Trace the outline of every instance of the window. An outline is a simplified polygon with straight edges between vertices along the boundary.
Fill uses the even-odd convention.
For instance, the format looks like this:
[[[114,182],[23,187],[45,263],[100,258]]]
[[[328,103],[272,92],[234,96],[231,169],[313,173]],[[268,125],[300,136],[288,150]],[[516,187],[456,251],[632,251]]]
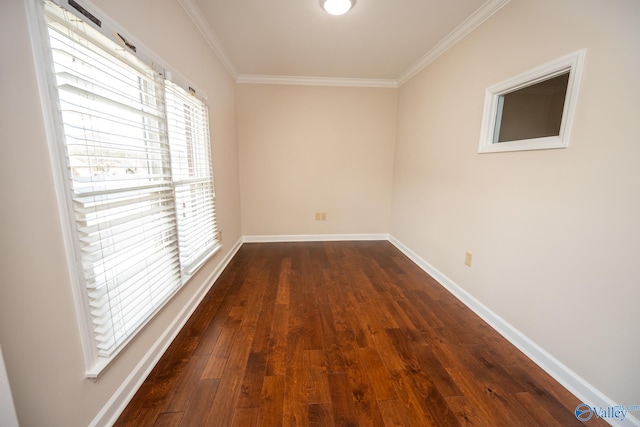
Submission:
[[[208,114],[205,104],[195,102],[194,98],[174,83],[165,81],[165,90],[171,158],[171,164],[178,223],[180,263],[185,276],[190,276],[202,263],[210,251],[217,243],[217,229],[215,221],[214,193],[210,154]]]
[[[58,129],[57,142],[69,214],[83,306],[82,320],[87,326],[85,349],[89,376],[96,376],[141,328],[220,246],[216,224],[207,106],[194,93],[165,78],[166,72],[140,59],[135,46],[118,32],[111,37],[99,31],[103,21],[72,1],[68,2],[76,9],[67,10],[46,0],[43,7],[48,45],[46,54],[52,62],[52,98],[58,107],[54,118]]]
[[[569,138],[583,61],[584,51],[579,51],[509,80],[488,88],[486,92],[483,119],[479,149],[480,153],[493,152],[561,148],[568,147]]]

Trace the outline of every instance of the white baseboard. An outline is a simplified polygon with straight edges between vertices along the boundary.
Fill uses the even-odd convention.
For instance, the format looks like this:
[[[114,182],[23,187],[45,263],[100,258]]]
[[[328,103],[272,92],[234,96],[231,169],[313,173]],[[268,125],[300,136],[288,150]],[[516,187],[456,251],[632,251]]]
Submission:
[[[475,313],[552,377],[584,403],[592,407],[604,408],[618,405],[613,400],[609,398],[514,327],[414,252],[391,235],[389,241],[465,305]],[[623,422],[613,419],[603,419],[614,426],[640,426],[640,420],[628,413]]]
[[[112,426],[125,408],[141,385],[173,341],[223,271],[240,248],[243,242],[241,237],[215,270],[204,280],[202,285],[182,309],[174,320],[149,350],[89,425],[92,427],[105,426]]]
[[[334,241],[358,241],[389,240],[389,234],[317,234],[315,235],[270,235],[244,236],[243,242],[248,243],[262,243],[285,242],[301,242]]]

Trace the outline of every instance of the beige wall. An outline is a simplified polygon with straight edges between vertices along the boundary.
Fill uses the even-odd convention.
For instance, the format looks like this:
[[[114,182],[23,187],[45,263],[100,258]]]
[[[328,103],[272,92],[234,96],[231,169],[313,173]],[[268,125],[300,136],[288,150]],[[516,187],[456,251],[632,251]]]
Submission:
[[[621,404],[635,404],[640,398],[640,341],[638,333],[640,322],[640,166],[640,81],[637,74],[640,69],[640,2],[632,0],[599,1],[595,0],[512,0],[504,9],[400,88],[391,234],[610,398]],[[485,88],[582,48],[588,49],[570,145],[567,149],[477,155]],[[473,267],[464,266],[465,251],[473,252]]]
[[[0,58],[0,238],[0,342],[21,426],[86,426],[98,413],[203,282],[240,237],[239,188],[235,119],[235,85],[175,0],[148,0],[133,2],[126,0],[94,0],[95,4],[209,95],[219,222],[224,232],[225,245],[222,252],[209,262],[103,374],[97,381],[85,379],[83,358],[67,266],[38,89],[23,0],[5,0],[0,3]]]
[[[238,130],[240,153],[243,234],[247,236],[274,235],[342,234],[389,234],[390,208],[397,93],[395,89],[239,84],[238,89]],[[327,221],[315,221],[315,212],[327,212]]]

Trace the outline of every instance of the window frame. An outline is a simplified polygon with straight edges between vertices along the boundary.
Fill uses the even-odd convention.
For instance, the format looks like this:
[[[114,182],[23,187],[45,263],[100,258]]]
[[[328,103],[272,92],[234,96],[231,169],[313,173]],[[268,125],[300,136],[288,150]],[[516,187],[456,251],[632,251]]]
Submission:
[[[569,144],[571,131],[573,123],[586,49],[582,49],[572,53],[487,88],[485,94],[480,139],[478,147],[478,153],[487,153],[519,151],[566,148]],[[501,111],[500,107],[502,96],[566,73],[569,75],[559,135],[502,142],[495,142],[495,136],[501,120]]]
[[[172,298],[195,274],[202,265],[219,251],[222,246],[215,216],[215,193],[209,129],[207,129],[212,195],[212,203],[214,207],[215,241],[209,252],[187,271],[180,268],[181,282],[168,296],[118,347],[116,351],[107,358],[99,356],[93,329],[93,321],[89,307],[89,297],[84,277],[80,252],[80,245],[77,239],[78,231],[71,199],[71,188],[67,167],[64,131],[60,117],[57,85],[53,70],[53,62],[49,42],[48,28],[45,21],[43,0],[25,0],[30,35],[47,141],[49,149],[55,190],[70,279],[85,362],[85,377],[90,378],[97,378],[118,356],[138,334]],[[99,17],[102,25],[98,26],[92,21],[60,0],[50,0],[54,3],[72,13],[94,29],[112,39],[114,34],[126,38],[137,58],[159,70],[164,77],[192,95],[198,94],[198,98],[205,104],[207,124],[210,120],[206,104],[207,97],[179,73],[172,69],[158,56],[116,24],[104,13],[88,1],[83,0],[81,6],[91,15]]]

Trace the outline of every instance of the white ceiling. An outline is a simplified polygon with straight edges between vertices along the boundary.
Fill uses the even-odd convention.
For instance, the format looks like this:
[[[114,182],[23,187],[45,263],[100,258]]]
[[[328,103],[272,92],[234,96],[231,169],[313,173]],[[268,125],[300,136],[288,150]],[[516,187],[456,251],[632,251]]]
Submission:
[[[293,82],[341,82],[348,84],[375,86],[396,86],[410,77],[507,3],[510,0],[357,0],[353,8],[344,16],[332,16],[324,11],[319,0],[178,0],[237,81]]]

